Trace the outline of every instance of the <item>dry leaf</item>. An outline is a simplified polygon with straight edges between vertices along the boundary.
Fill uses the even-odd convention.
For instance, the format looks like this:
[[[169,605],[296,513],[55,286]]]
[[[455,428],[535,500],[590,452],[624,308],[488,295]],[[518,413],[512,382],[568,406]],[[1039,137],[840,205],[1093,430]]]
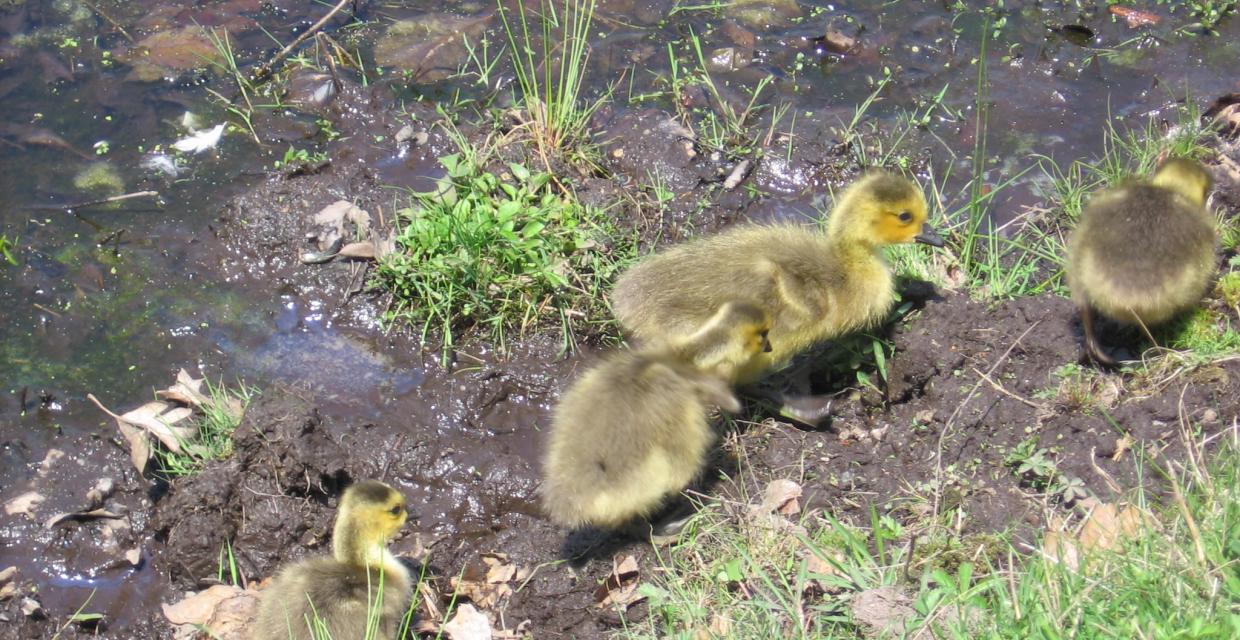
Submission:
[[[378,254],[375,244],[371,242],[355,242],[344,245],[337,253],[337,256],[364,259],[375,259]]]
[[[124,557],[132,566],[139,566],[142,561],[142,550],[140,547],[136,547],[125,552]]]
[[[907,622],[917,614],[912,606],[912,598],[897,587],[885,586],[860,592],[854,596],[850,607],[854,619],[869,629],[874,631],[874,635],[882,637],[886,636],[897,637],[905,631]]]
[[[1042,552],[1045,557],[1053,562],[1061,563],[1074,571],[1079,567],[1079,559],[1080,553],[1070,534],[1063,531],[1053,530],[1047,532],[1043,540]]]
[[[87,492],[87,503],[89,508],[95,508],[101,506],[106,500],[112,496],[115,490],[115,481],[111,478],[106,477],[98,479],[94,486]]]
[[[45,497],[41,494],[35,491],[28,491],[13,498],[6,502],[4,508],[7,515],[28,515],[32,516],[35,509],[38,505],[44,501]]]
[[[193,409],[186,407],[173,407],[168,403],[160,401],[152,401],[138,408],[123,414],[120,419],[146,430],[171,451],[175,453],[182,453],[181,443],[194,435],[194,430],[186,427],[175,427],[176,423],[192,415]]]
[[[161,604],[162,611],[167,619],[173,624],[206,624],[214,613],[219,604],[223,601],[244,592],[242,588],[231,585],[215,585],[205,590],[192,594],[173,604]]]
[[[94,509],[82,511],[61,513],[54,516],[45,523],[45,528],[50,529],[58,525],[70,522],[77,522],[96,519],[121,519],[123,516],[104,509]]]
[[[640,601],[646,597],[637,592],[640,583],[638,563],[633,555],[627,555],[617,562],[613,557],[613,569],[607,580],[595,590],[594,596],[597,606],[603,608],[613,606],[623,608]]]
[[[409,71],[413,80],[420,82],[433,82],[445,79],[455,74],[462,63],[468,60],[469,52],[465,41],[476,41],[484,32],[495,12],[489,12],[475,17],[465,17],[444,13],[426,14],[392,23],[382,37],[374,44],[374,56],[377,64]]]
[[[1090,513],[1083,526],[1079,535],[1080,547],[1085,550],[1098,549],[1109,549],[1117,547],[1125,540],[1133,538],[1147,522],[1141,511],[1135,507],[1126,505],[1121,507],[1108,503],[1103,503],[1096,506]]]
[[[21,610],[23,614],[29,617],[41,617],[43,614],[43,609],[40,603],[34,598],[27,597],[22,599]]]
[[[128,423],[102,405],[93,395],[88,393],[87,398],[93,402],[96,406],[116,420],[118,428],[130,447],[131,461],[139,473],[144,473],[145,467],[151,457],[151,451],[149,437],[142,429]]]
[[[1108,8],[1111,13],[1124,19],[1128,27],[1133,28],[1156,25],[1161,21],[1161,16],[1145,11],[1128,7],[1112,5]]]
[[[178,373],[175,384],[164,390],[156,391],[157,397],[196,407],[199,407],[209,401],[208,397],[202,393],[203,379],[195,379],[182,368]]]
[[[20,590],[16,583],[4,583],[0,588],[0,601],[5,601],[17,595]]]
[[[469,604],[462,604],[456,610],[454,617],[443,625],[442,629],[451,640],[492,640],[491,623],[486,616]]]
[[[0,571],[0,584],[6,584],[11,581],[13,577],[15,577],[17,571],[15,566],[10,566]]]
[[[37,472],[39,476],[45,476],[51,471],[51,466],[64,457],[65,453],[58,449],[53,448],[48,450],[40,464]]]
[[[172,427],[173,424],[191,416],[193,409],[186,407],[180,407],[164,413],[172,405],[165,402],[148,402],[121,417],[106,408],[91,392],[85,395],[94,405],[117,421],[120,432],[129,443],[129,453],[139,471],[145,470],[150,457],[150,443],[144,438],[139,436],[144,431],[154,435],[168,448],[176,453],[181,453],[180,440],[190,437],[192,430],[184,427]]]
[[[777,479],[771,481],[766,487],[760,504],[751,506],[751,513],[758,514],[767,514],[775,511],[787,516],[794,515],[800,511],[799,504],[797,500],[802,494],[802,487],[795,482],[787,479]]]

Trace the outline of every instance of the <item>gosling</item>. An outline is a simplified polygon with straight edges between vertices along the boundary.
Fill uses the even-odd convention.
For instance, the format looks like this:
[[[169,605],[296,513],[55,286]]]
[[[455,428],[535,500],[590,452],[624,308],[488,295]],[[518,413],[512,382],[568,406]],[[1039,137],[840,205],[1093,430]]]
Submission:
[[[1211,175],[1196,161],[1176,158],[1166,161],[1148,181],[1135,180],[1095,195],[1087,206],[1069,242],[1067,280],[1081,317],[1086,354],[1102,365],[1114,366],[1117,362],[1103,351],[1094,328],[1094,311],[1122,324],[1137,325],[1147,330],[1198,304],[1214,275],[1216,234],[1214,220],[1204,205],[1212,183]]]
[[[709,237],[692,240],[646,258],[619,278],[611,299],[616,316],[625,330],[641,341],[694,333],[724,301],[735,299],[749,302],[768,312],[772,320],[771,350],[736,370],[728,382],[751,383],[815,344],[875,324],[887,315],[895,299],[893,279],[880,250],[885,246],[916,241],[942,247],[944,242],[927,223],[927,203],[918,187],[902,177],[880,172],[865,176],[845,191],[831,214],[826,233],[794,225],[746,226]]]
[[[726,303],[705,327],[684,339],[652,346],[644,351],[617,351],[581,377],[564,395],[556,409],[544,469],[542,492],[544,509],[555,523],[572,529],[588,525],[613,529],[651,515],[669,495],[680,492],[694,480],[705,466],[714,435],[709,423],[711,407],[716,406],[733,413],[742,408],[723,376],[769,349],[767,315],[751,305]]]
[[[376,481],[363,481],[350,486],[341,498],[333,532],[333,556],[306,559],[282,570],[264,592],[256,625],[255,640],[310,640],[327,637],[337,640],[394,640],[409,600],[412,583],[408,570],[386,547],[386,543],[405,523],[407,515],[405,497],[386,484]]]

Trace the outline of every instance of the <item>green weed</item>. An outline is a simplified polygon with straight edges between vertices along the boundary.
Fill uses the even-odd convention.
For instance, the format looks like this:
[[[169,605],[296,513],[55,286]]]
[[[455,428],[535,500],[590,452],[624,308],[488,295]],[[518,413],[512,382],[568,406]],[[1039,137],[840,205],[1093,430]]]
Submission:
[[[485,170],[470,150],[440,158],[448,173],[434,192],[412,194],[413,205],[398,212],[398,251],[381,261],[377,270],[378,282],[393,295],[388,320],[402,319],[421,325],[423,338],[438,329],[445,346],[451,347],[460,332],[474,326],[486,330],[503,349],[509,330],[526,330],[548,317],[558,316],[567,337],[574,318],[592,319],[602,315],[602,292],[630,254],[627,249],[611,250],[606,247],[610,230],[605,213],[551,189],[551,175],[511,163],[500,177]]]
[[[829,516],[805,517],[798,523],[774,521],[749,514],[744,504],[714,506],[698,511],[677,545],[657,555],[655,578],[640,588],[648,598],[650,615],[623,630],[626,638],[770,637],[841,638],[871,637],[873,631],[854,618],[851,606],[863,592],[884,586],[907,595],[912,606],[891,637],[964,639],[1157,638],[1224,639],[1240,633],[1240,462],[1240,432],[1231,429],[1206,461],[1200,441],[1185,465],[1156,469],[1171,489],[1166,507],[1152,513],[1140,492],[1132,503],[1153,517],[1131,533],[1114,538],[1114,548],[1079,545],[1079,564],[1073,567],[1042,551],[1042,543],[1021,552],[1005,534],[945,540],[941,528],[900,523],[872,514],[868,529],[846,525]],[[1017,463],[1044,477],[1056,473],[1045,452],[1026,444]],[[1138,459],[1140,476],[1152,470]],[[919,538],[912,553],[909,540]],[[1079,491],[1079,482],[1064,489]]]
[[[596,153],[589,126],[591,117],[608,96],[604,96],[592,102],[582,102],[581,95],[589,58],[589,41],[596,0],[565,0],[558,11],[554,0],[546,0],[537,19],[540,35],[536,38],[531,32],[532,16],[528,15],[523,2],[516,3],[516,19],[510,19],[510,9],[496,1],[506,36],[520,94],[521,111],[524,120],[519,127],[533,143],[547,171],[552,171],[554,161],[567,161],[577,166],[597,167],[594,157]],[[489,64],[479,61],[480,77],[489,76]]]
[[[0,234],[0,258],[12,266],[17,266],[18,262],[14,254],[14,250],[17,246],[15,242],[11,240],[6,234]]]
[[[251,400],[258,393],[256,389],[240,384],[233,388],[226,388],[222,385],[213,385],[207,381],[208,401],[201,406],[203,416],[196,418],[197,435],[181,445],[183,450],[179,453],[160,447],[153,448],[159,472],[169,477],[181,477],[196,474],[210,461],[224,459],[232,455],[233,447],[233,434],[240,422],[241,413]]]

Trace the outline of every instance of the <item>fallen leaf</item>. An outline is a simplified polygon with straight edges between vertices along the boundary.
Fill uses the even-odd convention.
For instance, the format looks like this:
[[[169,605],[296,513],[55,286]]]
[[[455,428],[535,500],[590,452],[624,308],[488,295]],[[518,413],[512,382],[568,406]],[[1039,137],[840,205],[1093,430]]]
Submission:
[[[44,458],[40,463],[37,473],[41,476],[46,476],[50,471],[53,464],[54,464],[64,457],[65,453],[58,449],[52,448],[47,451]]]
[[[516,565],[497,562],[492,564],[488,570],[486,578],[486,582],[494,584],[510,582],[515,579],[517,573],[517,569]]]
[[[762,514],[777,512],[787,516],[794,515],[800,511],[799,504],[797,500],[802,494],[802,487],[795,482],[787,479],[778,479],[770,481],[764,491],[762,500],[760,504],[751,506],[751,513]]]
[[[41,494],[35,491],[28,491],[11,499],[5,503],[5,511],[7,515],[28,515],[32,516],[35,509],[38,505],[44,501],[45,497]]]
[[[17,595],[20,590],[16,583],[7,583],[0,586],[0,601],[5,601]]]
[[[1124,19],[1129,28],[1133,28],[1156,25],[1161,21],[1161,16],[1150,12],[1124,6],[1110,5],[1109,12]]]
[[[345,222],[352,223],[356,228],[356,237],[367,237],[370,233],[371,218],[369,212],[356,206],[349,201],[339,200],[323,208],[312,217],[315,225],[332,228],[340,236],[346,235]]]
[[[96,508],[102,505],[106,500],[112,496],[115,490],[115,483],[112,478],[107,477],[98,479],[95,484],[87,493],[87,500],[88,508]]]
[[[49,529],[61,524],[68,522],[77,522],[96,519],[118,519],[123,518],[123,516],[104,509],[92,509],[94,510],[61,513],[54,516],[47,521],[44,526]]]
[[[142,550],[140,547],[136,547],[125,552],[124,557],[131,565],[136,567],[142,564]]]
[[[161,604],[162,611],[166,618],[173,624],[189,624],[200,625],[208,622],[221,602],[246,592],[239,587],[232,585],[214,585],[205,590],[192,594],[173,604]]]
[[[1045,534],[1042,545],[1042,554],[1050,561],[1062,564],[1074,571],[1078,569],[1080,553],[1070,534],[1064,531],[1052,530]]]
[[[898,637],[905,632],[908,621],[917,614],[912,605],[913,599],[896,586],[885,586],[860,592],[853,597],[850,607],[852,615],[855,620],[874,632],[872,636],[885,637]]]
[[[1091,510],[1082,527],[1079,536],[1080,547],[1084,550],[1101,549],[1112,549],[1135,536],[1146,522],[1141,511],[1133,506],[1119,506],[1109,503],[1100,503]]]
[[[855,49],[857,43],[856,39],[843,33],[843,32],[833,28],[828,28],[823,36],[822,41],[825,48],[832,53],[843,54],[847,53]]]
[[[646,596],[637,591],[640,584],[638,563],[633,555],[627,555],[618,561],[613,557],[613,569],[607,580],[594,591],[595,605],[601,608],[612,607],[626,608],[631,605],[645,599]]]
[[[442,626],[442,630],[453,640],[492,640],[491,623],[486,616],[469,604],[462,604],[456,610],[454,617]]]
[[[208,66],[220,54],[202,27],[193,25],[159,31],[144,38],[131,49],[118,51],[115,58],[132,67],[129,78],[144,81],[158,81],[170,76],[178,75],[182,71]]]
[[[10,566],[0,571],[0,584],[6,584],[11,581],[13,577],[15,577],[17,570],[15,566]]]
[[[205,379],[194,379],[185,369],[179,369],[175,384],[164,390],[156,391],[156,397],[196,407],[199,407],[209,402],[209,398],[201,392]]]
[[[723,187],[726,192],[734,189],[748,176],[752,163],[749,159],[745,159],[735,165],[732,170],[723,183]]]
[[[370,242],[353,242],[345,245],[340,249],[337,255],[341,257],[347,257],[363,259],[375,259],[378,253],[374,243]]]
[[[410,72],[412,80],[420,82],[433,82],[445,79],[457,73],[461,65],[468,60],[469,50],[466,46],[466,41],[474,41],[484,33],[493,15],[493,11],[478,16],[468,17],[457,16],[446,13],[426,14],[409,19],[394,22],[374,45],[374,56],[377,64],[386,67],[393,67]]]
[[[802,16],[803,12],[796,0],[734,0],[728,5],[727,14],[739,22],[747,26],[768,31],[772,29],[791,25],[797,17]]]
[[[41,603],[35,599],[30,597],[26,597],[22,599],[21,610],[24,615],[34,618],[38,618],[43,616],[43,609]]]

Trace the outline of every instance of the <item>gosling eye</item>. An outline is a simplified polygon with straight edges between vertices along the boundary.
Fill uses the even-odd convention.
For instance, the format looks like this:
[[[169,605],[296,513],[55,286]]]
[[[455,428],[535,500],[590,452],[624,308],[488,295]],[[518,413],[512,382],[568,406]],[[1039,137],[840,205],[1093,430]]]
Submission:
[[[911,222],[913,219],[913,214],[909,211],[905,210],[898,213],[898,218],[901,222],[906,224]]]
[[[392,515],[397,516],[401,514],[403,510],[403,506],[397,505],[392,507],[389,511]]]

